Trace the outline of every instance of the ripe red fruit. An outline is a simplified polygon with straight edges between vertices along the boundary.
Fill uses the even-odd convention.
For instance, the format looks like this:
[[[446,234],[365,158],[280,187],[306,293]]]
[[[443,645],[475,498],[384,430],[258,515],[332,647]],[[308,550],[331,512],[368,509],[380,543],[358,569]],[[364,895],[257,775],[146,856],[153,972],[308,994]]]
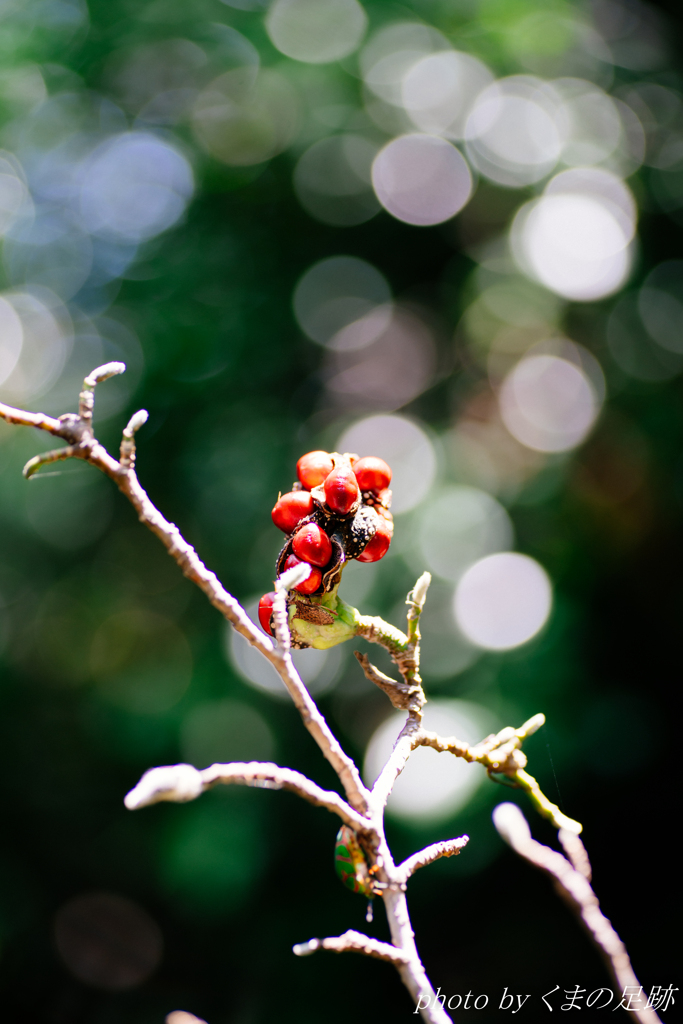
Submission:
[[[380,517],[376,533],[369,542],[364,550],[357,558],[358,561],[365,562],[375,562],[379,560],[386,554],[391,542],[393,531],[393,524],[383,517]]]
[[[324,487],[326,502],[331,511],[344,515],[348,513],[360,497],[358,483],[354,472],[347,466],[342,465],[332,471],[325,480]]]
[[[385,461],[377,457],[363,457],[354,465],[354,471],[361,491],[381,491],[388,487],[392,477],[391,469]]]
[[[271,514],[274,524],[285,533],[292,533],[302,519],[313,511],[314,504],[311,494],[307,491],[293,491],[281,496],[274,507]]]
[[[270,635],[274,635],[270,622],[273,608],[273,603],[276,595],[274,591],[261,596],[258,608],[258,613],[259,621],[264,631]]]
[[[297,461],[297,475],[303,486],[309,490],[323,483],[335,466],[329,453],[317,450],[304,455]]]
[[[315,566],[322,567],[329,562],[332,552],[332,545],[330,539],[317,523],[312,522],[304,525],[295,535],[292,544],[293,552],[299,559]]]
[[[319,568],[311,568],[311,572],[307,579],[294,588],[298,592],[305,594],[310,594],[315,592],[319,587],[322,581],[322,574]],[[294,566],[302,564],[302,561],[294,555],[290,555],[286,558],[284,569],[287,570],[293,568]]]

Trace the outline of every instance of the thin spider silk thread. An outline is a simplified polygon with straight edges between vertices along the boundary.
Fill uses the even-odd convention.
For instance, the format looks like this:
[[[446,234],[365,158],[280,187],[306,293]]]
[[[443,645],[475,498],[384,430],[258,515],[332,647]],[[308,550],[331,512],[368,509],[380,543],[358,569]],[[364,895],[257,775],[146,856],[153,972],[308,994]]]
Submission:
[[[547,723],[543,727],[547,752],[553,775],[558,797],[559,805],[564,814],[566,812],[563,799],[561,793],[553,759],[551,754]]]

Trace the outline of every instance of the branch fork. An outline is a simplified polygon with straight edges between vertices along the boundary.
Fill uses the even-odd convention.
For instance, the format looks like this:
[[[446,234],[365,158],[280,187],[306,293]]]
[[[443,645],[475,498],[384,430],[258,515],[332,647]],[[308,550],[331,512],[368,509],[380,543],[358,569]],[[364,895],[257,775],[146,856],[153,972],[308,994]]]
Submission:
[[[77,411],[57,418],[0,404],[0,414],[8,423],[36,427],[66,441],[66,446],[32,458],[23,469],[27,479],[50,461],[81,458],[108,476],[133,506],[141,522],[156,535],[187,578],[193,581],[230,624],[275,667],[289,692],[305,726],[336,773],[346,796],[324,789],[300,773],[271,763],[250,762],[212,765],[202,770],[185,764],[150,769],[124,800],[131,811],[163,801],[184,802],[195,799],[216,784],[286,789],[317,806],[324,807],[357,833],[385,906],[392,942],[380,942],[352,929],[339,936],[312,940],[294,947],[296,955],[306,956],[321,948],[336,952],[356,952],[394,964],[425,1021],[444,1024],[450,1020],[434,991],[417,952],[405,895],[406,884],[415,871],[443,857],[458,855],[468,842],[467,836],[435,843],[395,866],[384,832],[384,808],[395,782],[413,750],[422,744],[483,765],[492,778],[501,774],[511,784],[525,790],[538,811],[553,821],[569,859],[533,841],[522,816],[523,826],[506,811],[497,810],[496,826],[519,853],[549,873],[578,909],[592,936],[613,964],[620,963],[618,978],[636,978],[624,965],[625,950],[601,912],[589,883],[590,865],[578,835],[582,826],[566,816],[543,795],[535,779],[527,773],[521,743],[545,722],[544,715],[536,715],[517,729],[507,728],[472,747],[454,737],[443,738],[422,728],[422,709],[426,701],[420,674],[420,619],[431,577],[424,572],[409,595],[406,634],[379,618],[358,615],[355,634],[386,648],[402,679],[396,680],[379,671],[364,654],[355,653],[366,677],[386,693],[394,707],[407,711],[407,719],[387,763],[370,791],[364,784],[354,760],[344,751],[292,664],[286,594],[309,576],[310,568],[303,564],[283,573],[276,582],[273,615],[277,644],[257,628],[234,597],[227,592],[174,525],[153,504],[135,475],[136,433],[149,417],[145,409],[134,413],[123,431],[118,461],[96,439],[93,429],[95,391],[98,384],[125,370],[125,364],[113,361],[94,370],[84,380]],[[185,1011],[174,1011],[167,1024],[204,1024]],[[650,1013],[646,1024],[656,1024],[658,1018]]]
[[[578,835],[572,831],[560,830],[559,836],[567,857],[533,839],[527,822],[522,812],[514,803],[504,803],[497,806],[493,813],[494,825],[501,836],[519,856],[551,877],[559,894],[576,914],[603,958],[606,966],[619,991],[624,991],[631,986],[640,991],[641,987],[634,972],[626,949],[611,923],[601,911],[598,899],[590,885],[591,869],[587,853]],[[626,1011],[641,1024],[662,1024],[655,1010],[633,1008]]]

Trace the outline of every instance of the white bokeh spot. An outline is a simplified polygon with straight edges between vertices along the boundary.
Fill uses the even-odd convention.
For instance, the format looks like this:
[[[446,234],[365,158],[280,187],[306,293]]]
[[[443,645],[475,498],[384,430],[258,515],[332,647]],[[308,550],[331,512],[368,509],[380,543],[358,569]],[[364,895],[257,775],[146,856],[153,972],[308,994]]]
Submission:
[[[532,557],[512,552],[500,552],[483,558],[470,567],[460,580],[455,592],[454,611],[457,624],[467,638],[482,648],[490,650],[508,650],[527,642],[541,630],[549,616],[552,604],[552,590],[550,581],[544,569]]]

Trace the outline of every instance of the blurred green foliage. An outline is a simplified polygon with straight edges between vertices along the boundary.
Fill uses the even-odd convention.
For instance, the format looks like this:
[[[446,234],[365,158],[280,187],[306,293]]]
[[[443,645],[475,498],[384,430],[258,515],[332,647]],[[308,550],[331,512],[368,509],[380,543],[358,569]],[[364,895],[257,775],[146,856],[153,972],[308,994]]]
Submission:
[[[326,256],[353,255],[380,269],[397,297],[430,324],[437,364],[426,388],[402,406],[377,406],[415,419],[435,442],[439,472],[426,505],[397,517],[395,554],[369,572],[362,610],[392,618],[414,580],[420,517],[440,488],[474,482],[448,445],[478,396],[491,394],[486,360],[465,325],[480,292],[480,247],[505,231],[517,208],[542,186],[503,187],[481,177],[470,205],[455,219],[429,228],[406,224],[384,211],[344,227],[307,213],[292,184],[295,164],[310,146],[350,126],[381,146],[393,132],[369,118],[355,55],[328,64],[302,63],[277,52],[264,27],[264,5],[256,1],[7,0],[0,4],[0,146],[31,166],[44,207],[62,202],[49,188],[91,145],[126,129],[150,133],[185,156],[195,177],[194,195],[169,229],[132,243],[119,273],[86,277],[71,295],[57,291],[53,317],[70,316],[72,346],[60,374],[26,403],[56,414],[75,406],[78,378],[99,362],[124,355],[132,382],[99,387],[95,415],[99,439],[114,451],[127,415],[144,406],[151,417],[139,435],[137,468],[144,487],[233,594],[247,602],[270,587],[279,540],[268,514],[277,494],[289,488],[299,454],[334,442],[372,404],[339,403],[330,389],[330,353],[305,336],[292,313],[292,293],[303,272]],[[272,757],[332,788],[337,783],[290,705],[246,684],[227,654],[225,624],[134,518],[131,508],[89,467],[69,463],[26,484],[20,470],[45,439],[0,423],[1,771],[5,825],[0,843],[1,1006],[8,1021],[153,1023],[180,1006],[215,1024],[408,1019],[411,1004],[392,971],[360,958],[292,958],[293,943],[363,925],[365,905],[337,884],[331,865],[336,822],[290,795],[255,791],[214,792],[187,806],[164,805],[130,815],[121,799],[152,764]],[[542,563],[556,587],[552,616],[546,630],[517,650],[467,657],[449,674],[447,656],[425,654],[426,691],[480,703],[507,725],[543,710],[549,724],[527,743],[531,771],[567,813],[583,822],[596,888],[645,986],[675,982],[665,931],[675,870],[670,849],[673,695],[679,676],[681,512],[683,488],[681,379],[676,362],[652,373],[613,355],[606,326],[621,293],[590,302],[561,302],[543,289],[544,314],[599,360],[608,395],[599,423],[581,448],[549,457],[499,495],[514,524],[517,548]],[[489,818],[492,805],[511,794],[490,784],[456,815],[430,826],[390,821],[390,838],[399,859],[432,841],[467,832],[472,840],[463,855],[419,873],[409,890],[414,927],[429,975],[446,992],[487,992],[491,1021],[504,987],[538,997],[556,985],[594,988],[607,984],[599,960],[546,882],[503,850]],[[657,22],[654,7],[495,0],[366,2],[370,33],[394,22],[424,22],[501,75],[551,76],[593,19],[644,18],[642,60],[617,58],[630,41],[626,30],[612,41],[616,65],[604,71],[602,86],[621,97],[645,81],[679,96],[675,22]],[[115,993],[83,983],[59,959],[53,935],[55,912],[72,897],[100,889],[124,895],[146,909],[164,932],[164,960],[144,985]],[[266,159],[232,165],[213,155],[197,122],[197,96],[222,74],[257,61],[283,78],[262,103],[292,101],[290,138],[269,153],[258,123],[243,128],[250,145],[265,145]],[[640,244],[626,292],[634,295],[653,267],[677,257],[683,192],[674,160],[667,170],[644,164],[627,180],[640,205]],[[366,743],[389,709],[346,654],[339,678],[319,699],[345,747],[362,761]],[[50,287],[32,248],[25,260],[10,232],[5,242],[2,291]],[[48,270],[77,266],[73,247],[51,257]],[[535,835],[553,841],[546,823],[531,820]],[[436,645],[444,603],[432,611]],[[380,908],[371,934],[386,937]],[[683,139],[683,124],[670,123],[671,139]],[[171,92],[162,113],[148,105]]]

